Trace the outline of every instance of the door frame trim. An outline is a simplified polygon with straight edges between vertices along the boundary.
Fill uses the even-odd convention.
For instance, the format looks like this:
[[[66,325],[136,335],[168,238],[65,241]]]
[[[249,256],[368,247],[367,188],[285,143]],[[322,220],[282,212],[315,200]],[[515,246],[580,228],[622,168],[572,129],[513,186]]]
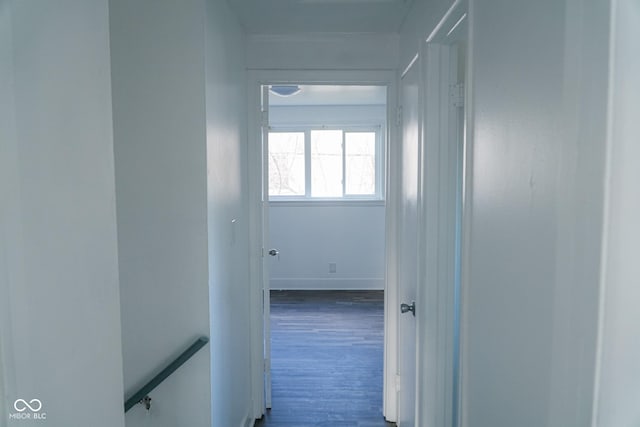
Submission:
[[[418,425],[439,425],[456,427],[463,424],[464,412],[463,375],[466,335],[465,321],[466,317],[465,295],[468,288],[469,247],[471,228],[470,200],[472,185],[472,124],[473,113],[471,101],[472,89],[472,48],[469,4],[467,0],[455,0],[432,31],[421,41],[419,53],[422,83],[421,96],[423,101],[422,130],[423,151],[421,180],[420,235],[419,254],[422,260],[419,266],[418,302],[422,315],[417,324],[417,362],[416,421]],[[464,111],[458,113],[450,104],[451,69],[458,65],[450,41],[462,27],[461,23],[465,23],[467,48],[465,59],[464,86]],[[459,117],[464,120],[463,139],[457,154],[449,142],[455,131],[451,121]],[[451,285],[455,281],[456,250],[459,257],[458,307]],[[456,315],[459,323],[458,354],[456,361],[454,325]],[[429,353],[437,360],[431,365],[424,363]],[[454,374],[456,363],[458,368],[457,382]],[[455,228],[460,227],[459,236],[455,237]],[[456,185],[458,178],[463,181]]]
[[[385,235],[385,288],[384,337],[383,414],[388,421],[395,421],[397,412],[397,389],[396,385],[397,365],[397,325],[398,307],[395,255],[397,251],[390,238],[395,231],[396,215],[397,210],[394,197],[395,190],[391,190],[393,182],[392,174],[397,173],[392,165],[393,142],[398,138],[398,128],[396,120],[397,94],[397,72],[392,70],[248,70],[247,98],[248,102],[248,166],[249,196],[250,292],[249,301],[251,313],[251,334],[250,338],[251,358],[251,375],[252,413],[257,420],[265,413],[264,383],[264,320],[262,304],[263,291],[262,242],[262,168],[263,157],[261,139],[260,100],[260,86],[268,84],[342,84],[379,85],[387,87],[387,131],[385,147],[386,174]]]

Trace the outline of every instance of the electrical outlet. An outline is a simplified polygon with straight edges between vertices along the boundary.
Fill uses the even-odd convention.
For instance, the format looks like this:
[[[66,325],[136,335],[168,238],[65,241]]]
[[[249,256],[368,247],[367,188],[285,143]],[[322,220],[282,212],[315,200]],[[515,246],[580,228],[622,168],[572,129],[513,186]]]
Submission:
[[[331,262],[330,264],[329,262],[329,273],[336,273],[337,269],[337,266],[335,262]]]

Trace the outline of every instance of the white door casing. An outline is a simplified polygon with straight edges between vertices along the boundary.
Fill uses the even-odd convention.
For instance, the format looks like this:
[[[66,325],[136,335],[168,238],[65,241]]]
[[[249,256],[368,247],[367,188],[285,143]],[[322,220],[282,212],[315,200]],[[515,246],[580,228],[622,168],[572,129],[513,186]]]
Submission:
[[[456,1],[421,47],[423,88],[423,152],[421,177],[422,191],[420,210],[419,275],[418,299],[422,315],[418,317],[418,366],[417,425],[455,427],[459,426],[460,341],[461,288],[463,272],[463,204],[465,179],[464,160],[466,139],[465,120],[465,83],[467,79],[466,54],[467,20],[465,1]]]
[[[251,293],[249,300],[251,307],[251,342],[253,414],[255,418],[260,418],[265,412],[265,408],[270,406],[265,392],[267,377],[266,373],[269,363],[265,360],[267,324],[269,319],[265,295],[268,281],[268,266],[264,263],[271,261],[267,253],[270,248],[266,246],[264,230],[268,224],[268,205],[263,184],[268,182],[267,167],[264,163],[267,159],[263,152],[266,147],[263,143],[264,132],[262,99],[264,88],[272,84],[313,84],[378,85],[387,87],[387,131],[385,147],[386,157],[389,161],[390,141],[395,140],[397,127],[395,122],[396,76],[393,71],[331,70],[248,70],[248,92],[249,114],[248,118],[250,165],[249,179],[250,217],[250,261]],[[397,408],[396,389],[397,357],[397,295],[395,269],[396,265],[395,246],[387,244],[386,255],[384,357],[384,384],[383,413],[388,421],[395,421]],[[396,214],[395,200],[389,193],[390,184],[387,177],[386,227],[385,236],[389,237],[394,231],[394,218]],[[391,172],[388,166],[387,173]]]
[[[410,323],[401,315],[399,319],[400,352],[399,357],[400,388],[399,397],[399,427],[426,426],[458,427],[459,423],[460,339],[461,286],[463,273],[463,221],[465,132],[466,28],[466,1],[460,0],[455,2],[422,45],[419,52],[403,74],[401,79],[402,133],[401,165],[402,185],[399,207],[399,290],[401,302],[414,297],[416,302],[415,324]],[[410,343],[413,335],[416,343]]]
[[[264,84],[261,88],[261,118],[262,176],[262,261],[263,265],[262,272],[262,290],[263,295],[262,304],[263,312],[264,356],[264,391],[265,407],[269,410],[272,406],[271,353],[270,297],[270,263],[272,260],[270,244],[269,225],[269,195],[268,146],[269,124],[269,86]]]

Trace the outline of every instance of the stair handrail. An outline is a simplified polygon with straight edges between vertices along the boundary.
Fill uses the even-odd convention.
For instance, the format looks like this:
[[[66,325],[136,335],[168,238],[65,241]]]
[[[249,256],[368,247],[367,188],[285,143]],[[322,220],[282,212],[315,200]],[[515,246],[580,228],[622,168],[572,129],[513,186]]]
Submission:
[[[205,336],[201,336],[191,345],[169,364],[136,392],[127,399],[125,399],[124,408],[125,413],[138,403],[144,403],[148,410],[150,407],[150,402],[151,400],[148,395],[154,389],[188,360],[203,347],[209,342],[209,338]]]

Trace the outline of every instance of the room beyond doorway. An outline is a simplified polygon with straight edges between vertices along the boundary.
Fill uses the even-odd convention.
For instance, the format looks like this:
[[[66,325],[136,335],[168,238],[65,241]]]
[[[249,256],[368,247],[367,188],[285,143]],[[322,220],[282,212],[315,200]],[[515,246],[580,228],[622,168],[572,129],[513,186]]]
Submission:
[[[263,100],[263,128],[265,181],[268,185],[268,203],[264,211],[266,252],[273,257],[265,261],[265,289],[346,291],[351,290],[385,290],[385,150],[387,138],[387,87],[380,85],[339,85],[272,84],[262,86]],[[265,327],[265,357],[268,366],[272,366],[272,352],[268,329]],[[272,408],[271,371],[267,369],[266,408]],[[265,314],[270,312],[269,295],[265,291]]]
[[[384,289],[385,273],[385,146],[387,138],[387,87],[370,85],[289,85],[268,85],[268,124],[264,164],[267,169],[269,211],[268,220],[270,249],[275,247],[277,258],[268,264],[270,289]]]

